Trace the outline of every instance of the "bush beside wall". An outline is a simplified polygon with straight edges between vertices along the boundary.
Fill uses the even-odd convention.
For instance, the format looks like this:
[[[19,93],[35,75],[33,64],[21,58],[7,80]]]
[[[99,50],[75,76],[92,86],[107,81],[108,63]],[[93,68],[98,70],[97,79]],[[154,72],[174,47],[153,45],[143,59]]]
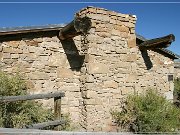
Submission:
[[[34,101],[17,101],[19,102],[14,102],[0,103],[0,127],[13,128],[21,128],[25,126],[26,125],[31,125],[29,124],[44,122],[49,120],[53,120],[53,114],[51,110],[43,108],[41,104]],[[18,74],[14,75],[15,76],[10,76],[4,73],[0,72],[0,96],[11,96],[24,95],[28,94],[27,91],[27,89],[25,83]]]
[[[174,81],[174,104],[178,107],[180,107],[180,78],[176,78]]]
[[[180,124],[180,112],[179,108],[178,108],[168,101],[162,96],[157,94],[158,92],[153,90],[149,90],[143,95],[131,95],[127,98],[126,102],[123,107],[121,112],[115,111],[112,112],[112,115],[115,120],[117,124],[121,129],[125,129],[126,131],[141,132],[174,132],[179,130]]]

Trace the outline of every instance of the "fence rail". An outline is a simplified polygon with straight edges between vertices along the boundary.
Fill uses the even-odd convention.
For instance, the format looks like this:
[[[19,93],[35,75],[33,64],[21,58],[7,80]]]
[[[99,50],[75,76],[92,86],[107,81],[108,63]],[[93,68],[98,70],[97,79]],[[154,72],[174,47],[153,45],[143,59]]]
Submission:
[[[47,99],[54,98],[54,114],[55,118],[54,119],[56,120],[52,121],[46,122],[34,124],[26,126],[25,127],[25,128],[36,129],[41,129],[45,127],[52,126],[57,126],[54,129],[56,130],[60,130],[61,127],[57,125],[65,124],[65,120],[61,120],[61,97],[64,97],[65,95],[64,93],[60,92],[53,92],[55,93],[39,94],[29,95],[13,96],[0,96],[0,103],[14,102],[19,101],[33,100],[38,99]]]
[[[66,95],[64,93],[60,92],[57,92],[53,93],[41,94],[29,95],[15,96],[0,96],[0,102],[7,102],[22,101],[27,100],[42,99],[46,99],[59,97],[63,97]]]
[[[27,125],[23,128],[34,129],[40,129],[50,126],[56,126],[61,125],[66,123],[66,121],[61,119],[61,120],[50,121],[41,123],[34,124],[30,125]]]

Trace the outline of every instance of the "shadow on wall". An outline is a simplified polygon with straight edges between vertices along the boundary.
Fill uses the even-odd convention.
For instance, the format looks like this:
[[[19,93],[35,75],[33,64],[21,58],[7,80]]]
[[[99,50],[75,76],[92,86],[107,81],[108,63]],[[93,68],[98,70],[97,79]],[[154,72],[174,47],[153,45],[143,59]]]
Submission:
[[[147,69],[148,70],[150,70],[153,66],[153,65],[148,54],[147,50],[141,50],[141,54]]]
[[[77,48],[73,40],[74,39],[67,39],[65,40],[60,40],[61,42],[66,55],[71,68],[71,70],[76,71],[80,71],[81,68],[83,64],[85,57],[84,55],[79,55],[78,49]]]

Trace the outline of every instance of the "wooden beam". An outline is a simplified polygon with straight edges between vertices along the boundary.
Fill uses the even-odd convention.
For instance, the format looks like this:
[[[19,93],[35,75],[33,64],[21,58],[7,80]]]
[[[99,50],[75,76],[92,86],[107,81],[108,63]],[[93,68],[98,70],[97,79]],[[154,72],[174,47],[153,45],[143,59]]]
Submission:
[[[17,34],[32,33],[39,32],[54,31],[58,31],[64,26],[56,26],[52,27],[54,26],[50,27],[50,25],[48,28],[48,25],[47,28],[45,27],[40,28],[42,27],[39,28],[28,28],[30,29],[27,28],[14,30],[8,31],[0,31],[0,36],[7,35]]]
[[[139,45],[139,49],[154,49],[163,48],[167,48],[174,40],[175,42],[175,36],[172,34],[159,38],[157,38],[149,40],[143,42]]]
[[[83,34],[87,34],[88,31],[91,27],[91,22],[89,18],[87,17],[82,17],[84,18],[78,17],[76,16],[74,20],[70,23],[64,27],[60,30],[59,35],[60,40],[64,40],[70,38],[72,38],[78,35]]]
[[[60,92],[56,92],[54,93],[40,94],[33,95],[29,95],[15,96],[0,96],[0,102],[7,102],[22,101],[27,100],[42,99],[46,99],[58,97],[63,97],[66,95],[64,93]]]
[[[55,120],[60,120],[61,118],[61,97],[55,97],[54,100],[54,115],[55,119],[54,117]],[[61,130],[61,126],[58,126],[54,128],[55,130],[60,131]]]
[[[52,121],[40,123],[29,125],[27,125],[23,128],[32,129],[40,129],[50,126],[56,126],[61,125],[66,123],[66,121],[64,120],[54,120],[56,121]]]

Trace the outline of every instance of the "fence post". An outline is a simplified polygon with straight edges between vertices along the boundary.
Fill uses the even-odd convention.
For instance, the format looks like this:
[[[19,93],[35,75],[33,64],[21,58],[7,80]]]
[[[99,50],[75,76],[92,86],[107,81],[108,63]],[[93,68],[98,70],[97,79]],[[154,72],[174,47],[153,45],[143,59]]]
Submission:
[[[54,114],[55,120],[60,120],[61,118],[61,97],[54,97]],[[58,130],[61,130],[61,125],[58,126],[53,129],[60,131]]]

